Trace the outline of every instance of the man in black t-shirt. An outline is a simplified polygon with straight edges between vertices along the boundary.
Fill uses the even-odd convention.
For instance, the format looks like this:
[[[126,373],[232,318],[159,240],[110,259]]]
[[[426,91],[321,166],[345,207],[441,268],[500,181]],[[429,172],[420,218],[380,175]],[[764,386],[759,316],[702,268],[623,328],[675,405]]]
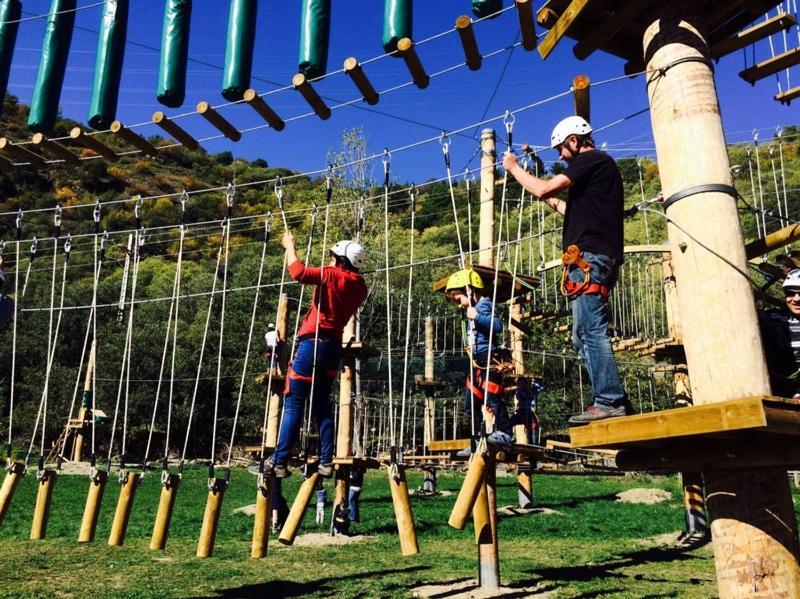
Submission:
[[[565,171],[548,180],[537,178],[519,166],[515,156],[509,152],[504,155],[503,166],[524,188],[564,217],[562,240],[563,250],[577,246],[580,258],[591,267],[587,274],[579,263],[570,264],[562,290],[572,302],[573,324],[573,342],[587,369],[592,383],[594,403],[584,412],[569,419],[569,424],[578,425],[605,418],[625,415],[632,410],[624,392],[608,334],[609,317],[606,298],[616,282],[618,270],[623,261],[623,188],[621,176],[613,159],[603,152],[596,150],[590,124],[581,117],[571,116],[558,123],[551,134],[551,147],[559,152],[559,158],[569,164]],[[567,190],[567,200],[560,199],[555,195]]]

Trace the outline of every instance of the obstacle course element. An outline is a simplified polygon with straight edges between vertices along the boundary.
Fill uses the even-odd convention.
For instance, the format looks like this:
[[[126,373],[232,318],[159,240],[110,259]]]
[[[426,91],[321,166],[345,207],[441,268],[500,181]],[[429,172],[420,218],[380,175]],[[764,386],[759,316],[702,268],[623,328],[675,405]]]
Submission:
[[[64,146],[59,143],[46,138],[43,133],[35,133],[32,138],[32,145],[36,148],[40,148],[56,158],[64,161],[72,165],[76,165],[80,163],[79,157]]]
[[[21,13],[22,6],[20,0],[2,0],[0,3],[0,94],[4,97],[7,90],[8,80],[12,62]]]
[[[244,92],[243,97],[244,102],[248,104],[254,110],[276,131],[282,131],[285,127],[285,123],[280,117],[258,94],[254,89],[250,88]]]
[[[108,546],[122,546],[124,542],[135,496],[135,494],[141,480],[140,473],[134,472],[122,472],[120,475],[120,491],[108,542]]]
[[[167,0],[165,5],[157,93],[157,99],[161,104],[173,108],[181,106],[185,98],[185,92],[189,37],[192,4],[192,0]]]
[[[152,121],[168,134],[188,149],[195,150],[199,148],[199,142],[187,132],[179,125],[167,117],[163,111],[156,111],[152,117]]]
[[[301,15],[300,41],[298,63],[298,72],[310,79],[314,79],[325,75],[327,70],[331,15],[331,0],[303,0]]]
[[[382,40],[382,46],[385,53],[392,53],[396,51],[399,41],[404,38],[414,38],[412,33],[413,11],[413,0],[385,0],[384,5],[384,14]]]
[[[258,0],[233,0],[230,5],[224,70],[221,95],[228,101],[240,101],[245,91],[250,88],[251,73],[255,40],[255,34]]]
[[[207,102],[201,101],[196,108],[197,113],[204,117],[207,121],[222,133],[227,138],[234,142],[238,142],[241,138],[241,133],[226,119],[221,115]]]
[[[298,73],[293,76],[292,83],[293,87],[298,90],[314,111],[322,120],[327,120],[331,115],[331,111],[313,87],[304,73]]]
[[[349,57],[344,62],[343,66],[344,70],[354,83],[366,102],[371,105],[377,104],[379,100],[379,96],[370,82],[359,63],[355,57]]]
[[[474,71],[479,69],[482,62],[482,58],[480,54],[472,25],[472,21],[466,14],[458,17],[455,23],[455,27],[458,33],[465,56],[466,63],[469,69]]]
[[[98,39],[94,79],[88,114],[88,124],[96,129],[106,129],[116,118],[116,114],[126,39],[129,8],[129,0],[105,0]]]

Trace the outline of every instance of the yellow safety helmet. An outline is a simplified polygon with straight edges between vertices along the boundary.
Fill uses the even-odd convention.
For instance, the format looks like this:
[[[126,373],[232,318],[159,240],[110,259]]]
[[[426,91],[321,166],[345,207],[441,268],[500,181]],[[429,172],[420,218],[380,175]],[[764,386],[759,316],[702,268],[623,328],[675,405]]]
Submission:
[[[463,288],[469,286],[480,289],[484,287],[483,281],[478,273],[471,269],[464,269],[455,272],[448,278],[446,286],[446,291]]]

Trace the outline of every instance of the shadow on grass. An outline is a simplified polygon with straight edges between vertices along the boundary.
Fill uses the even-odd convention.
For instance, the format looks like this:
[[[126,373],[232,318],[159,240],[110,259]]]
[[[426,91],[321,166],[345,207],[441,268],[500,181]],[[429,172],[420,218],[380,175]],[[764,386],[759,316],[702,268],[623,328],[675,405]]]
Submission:
[[[278,580],[257,584],[246,585],[234,588],[218,590],[215,596],[224,599],[240,599],[272,597],[299,597],[314,593],[334,593],[338,589],[331,582],[356,579],[363,579],[367,576],[371,577],[385,575],[411,573],[431,569],[427,566],[412,566],[407,568],[389,569],[370,573],[359,572],[340,577],[326,578],[314,581],[304,582],[298,582],[283,580]]]
[[[578,497],[561,501],[539,502],[535,503],[537,507],[544,507],[553,509],[558,508],[573,508],[586,503],[592,503],[600,501],[617,501],[617,493],[605,493],[607,494],[595,495],[590,495],[582,497]]]

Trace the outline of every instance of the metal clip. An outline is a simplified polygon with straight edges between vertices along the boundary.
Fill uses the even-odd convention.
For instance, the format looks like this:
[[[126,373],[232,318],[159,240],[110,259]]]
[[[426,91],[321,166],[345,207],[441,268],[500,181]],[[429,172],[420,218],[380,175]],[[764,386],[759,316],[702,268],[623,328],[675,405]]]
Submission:
[[[22,225],[23,217],[23,213],[21,209],[19,209],[15,222],[15,226],[17,230],[21,229]]]
[[[778,139],[781,140],[783,132],[783,127],[779,125],[779,126],[776,127],[776,131],[775,134]]]
[[[446,154],[449,152],[449,147],[451,142],[448,134],[444,131],[442,131],[439,138],[439,142],[442,147],[443,153]]]
[[[475,176],[474,171],[470,171],[470,170],[467,166],[464,171],[463,177],[465,182],[469,183],[474,182],[475,178]]]
[[[752,136],[753,134],[753,140],[755,145],[758,145],[759,133],[757,129],[753,129]]]
[[[137,234],[138,243],[139,247],[143,247],[145,243],[146,237],[147,237],[145,228],[140,228]]]
[[[274,190],[278,203],[279,208],[283,211],[283,182],[281,177],[277,176],[275,180],[274,186]]]
[[[233,207],[234,200],[236,193],[236,189],[232,183],[229,183],[226,190],[226,202],[228,207]]]
[[[507,134],[511,134],[516,118],[515,116],[508,108],[505,112],[503,119],[503,122],[505,126]]]
[[[64,252],[67,256],[70,253],[72,244],[72,239],[71,234],[68,234],[67,238],[64,245]]]
[[[60,227],[62,222],[62,210],[60,205],[57,205],[55,209],[54,218],[54,226],[56,227]]]
[[[269,211],[266,216],[265,225],[265,231],[268,235],[270,233],[272,229],[273,219],[273,215],[271,211]]]
[[[101,242],[101,251],[105,251],[108,245],[109,239],[109,235],[107,231],[108,230],[104,230],[102,235]]]
[[[101,215],[101,208],[99,199],[97,199],[94,207],[93,214],[93,220],[95,224],[99,224]]]
[[[390,164],[391,160],[391,154],[388,148],[384,148],[381,160],[384,166],[384,172],[388,171],[388,165]]]
[[[32,242],[30,248],[30,252],[33,257],[36,253],[38,248],[38,241],[37,237],[33,237]]]

